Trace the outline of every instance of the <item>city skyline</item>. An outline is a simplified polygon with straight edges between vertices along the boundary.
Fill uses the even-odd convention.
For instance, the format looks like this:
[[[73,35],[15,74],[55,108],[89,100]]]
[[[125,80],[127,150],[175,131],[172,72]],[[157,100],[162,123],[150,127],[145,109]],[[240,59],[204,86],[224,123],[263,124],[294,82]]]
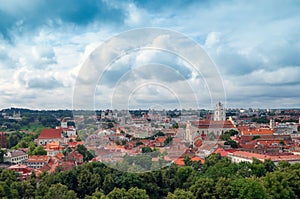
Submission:
[[[228,108],[270,108],[279,109],[300,108],[299,91],[300,60],[298,55],[300,51],[299,38],[300,22],[299,3],[295,1],[284,2],[280,1],[228,1],[224,2],[214,1],[172,1],[172,4],[156,1],[145,3],[141,1],[83,1],[76,4],[71,1],[60,2],[56,1],[49,3],[45,1],[12,1],[8,2],[0,0],[0,86],[1,102],[0,109],[12,107],[23,107],[33,109],[72,109],[73,93],[75,83],[79,72],[90,53],[107,40],[123,32],[138,28],[151,27],[166,29],[178,32],[197,42],[205,51],[214,63],[222,80],[220,84],[224,87],[225,99],[221,98]],[[107,70],[100,84],[99,90],[95,89],[95,94],[99,99],[96,109],[111,109],[111,96],[107,95],[114,87],[115,83],[122,79],[122,85],[136,86],[149,74],[153,80],[160,80],[167,83],[163,85],[146,85],[138,89],[128,101],[128,107],[137,108],[165,107],[165,109],[179,108],[177,99],[168,88],[175,87],[184,91],[185,87],[181,83],[191,83],[195,93],[201,90],[201,95],[197,102],[199,107],[188,107],[188,103],[181,108],[198,108],[213,109],[214,105],[218,99],[210,99],[210,90],[204,85],[207,77],[197,78],[186,62],[171,54],[151,51],[141,51],[125,56]],[[168,76],[171,70],[178,72],[179,76]],[[146,70],[139,66],[156,63]],[[137,35],[136,40],[144,40],[143,35]],[[125,66],[138,66],[133,70]],[[160,70],[161,65],[171,66]],[[134,71],[127,77],[128,71]]]

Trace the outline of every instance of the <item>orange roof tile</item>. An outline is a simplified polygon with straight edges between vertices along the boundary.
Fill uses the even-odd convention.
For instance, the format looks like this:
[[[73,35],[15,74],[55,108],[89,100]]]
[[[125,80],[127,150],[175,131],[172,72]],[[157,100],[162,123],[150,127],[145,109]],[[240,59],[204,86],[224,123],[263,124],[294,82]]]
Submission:
[[[48,162],[50,158],[48,157],[50,156],[44,155],[31,155],[33,156],[29,156],[27,160],[27,162]]]
[[[244,128],[238,128],[242,136],[243,135],[272,135],[275,131],[276,130],[265,128],[257,128],[259,129],[247,128],[248,129]]]
[[[60,129],[43,129],[41,132],[41,133],[38,138],[39,139],[49,139],[58,138],[62,138],[62,130]]]
[[[235,128],[231,121],[226,120],[224,121],[220,121],[204,120],[200,120],[198,124],[198,128],[202,129],[213,128]]]

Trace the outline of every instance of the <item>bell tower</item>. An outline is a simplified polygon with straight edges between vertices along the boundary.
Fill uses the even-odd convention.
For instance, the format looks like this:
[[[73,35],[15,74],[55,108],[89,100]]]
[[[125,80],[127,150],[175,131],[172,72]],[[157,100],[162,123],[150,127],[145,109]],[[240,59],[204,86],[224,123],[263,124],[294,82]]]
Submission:
[[[214,114],[214,118],[213,116],[214,121],[225,121],[226,117],[225,109],[224,108],[222,103],[220,102],[218,102],[215,107]]]

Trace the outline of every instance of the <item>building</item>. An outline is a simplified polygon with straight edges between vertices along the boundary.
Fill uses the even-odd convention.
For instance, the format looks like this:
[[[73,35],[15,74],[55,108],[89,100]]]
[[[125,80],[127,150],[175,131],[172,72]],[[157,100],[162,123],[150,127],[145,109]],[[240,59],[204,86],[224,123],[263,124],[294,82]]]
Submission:
[[[213,120],[216,121],[225,121],[226,117],[226,115],[225,108],[224,108],[222,103],[220,102],[218,102],[215,107],[214,111],[214,115]]]
[[[231,153],[228,153],[228,157],[231,158],[232,162],[238,163],[243,162],[248,162],[252,163],[254,158],[255,158],[263,162],[268,159],[269,159],[274,162],[275,165],[279,165],[277,164],[281,161],[287,161],[292,164],[295,163],[300,163],[300,155],[286,154],[279,154],[271,155],[254,153],[243,151],[235,151]]]
[[[37,169],[41,168],[45,165],[47,165],[50,159],[50,157],[46,155],[32,155],[31,157],[30,155],[26,162],[27,166],[30,168]]]
[[[4,162],[7,162],[16,164],[20,164],[24,162],[28,159],[28,156],[24,151],[20,150],[8,150],[6,154],[4,154]]]
[[[273,133],[276,131],[271,128],[251,128],[247,126],[240,126],[239,125],[238,130],[242,136],[245,135],[258,136],[271,135],[275,134]]]
[[[0,148],[6,148],[7,146],[7,140],[6,133],[4,132],[0,132]]]
[[[47,129],[47,128],[42,130],[40,135],[39,136],[36,140],[37,145],[46,145],[47,143],[54,142],[63,142],[64,140],[62,134],[62,129]]]
[[[52,157],[62,152],[63,149],[66,148],[67,145],[63,143],[57,141],[55,142],[51,142],[46,144],[46,148],[47,154],[48,156]]]
[[[22,120],[21,116],[20,111],[17,113],[16,114],[14,110],[13,116],[9,116],[9,118],[7,119],[20,121]]]
[[[25,165],[18,164],[16,165],[12,165],[9,167],[7,168],[10,170],[15,171],[18,175],[18,179],[23,180],[29,179],[31,174],[32,174],[31,169],[29,168]]]

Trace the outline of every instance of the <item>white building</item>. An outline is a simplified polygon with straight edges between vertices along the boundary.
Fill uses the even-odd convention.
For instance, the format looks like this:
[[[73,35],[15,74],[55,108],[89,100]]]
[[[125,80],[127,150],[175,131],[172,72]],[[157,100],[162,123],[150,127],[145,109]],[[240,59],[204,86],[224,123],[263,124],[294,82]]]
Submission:
[[[28,153],[27,155],[24,151],[20,150],[8,150],[6,154],[4,154],[4,162],[8,162],[16,164],[19,164],[25,162],[28,158]]]

